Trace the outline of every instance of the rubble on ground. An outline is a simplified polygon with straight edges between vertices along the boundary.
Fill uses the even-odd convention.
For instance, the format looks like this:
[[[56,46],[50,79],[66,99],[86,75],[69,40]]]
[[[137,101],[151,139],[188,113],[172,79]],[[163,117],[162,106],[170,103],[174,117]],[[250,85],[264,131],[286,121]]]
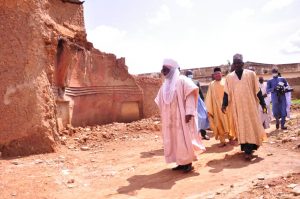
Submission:
[[[78,127],[76,128],[69,126],[64,130],[60,132],[59,137],[61,145],[66,145],[69,149],[74,150],[78,150],[87,151],[93,148],[96,148],[102,145],[103,143],[113,141],[124,141],[132,139],[137,139],[148,134],[152,134],[154,132],[160,131],[161,124],[160,122],[160,118],[154,115],[153,117],[129,123],[115,123],[104,125],[91,126],[83,127]]]
[[[296,112],[300,111],[300,104],[296,103],[295,104],[291,104],[291,111],[292,109],[295,113]]]
[[[274,131],[269,134],[269,136],[268,140],[269,144],[275,145],[275,146],[293,150],[294,151],[296,151],[300,152],[300,116],[295,116],[297,117],[292,118],[286,122],[287,130],[281,130],[279,129]]]
[[[291,199],[295,198],[299,198],[300,194],[300,173],[292,173],[285,176],[280,177],[271,179],[267,179],[263,181],[259,180],[260,181],[253,182],[253,184],[252,188],[248,191],[241,194],[240,194],[238,198],[255,198],[259,199],[280,198],[287,198]]]

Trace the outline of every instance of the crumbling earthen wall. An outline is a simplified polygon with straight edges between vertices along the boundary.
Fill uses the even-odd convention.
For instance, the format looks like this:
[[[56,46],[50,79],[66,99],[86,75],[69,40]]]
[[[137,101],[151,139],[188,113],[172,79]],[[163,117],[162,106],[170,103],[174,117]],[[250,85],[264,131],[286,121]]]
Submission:
[[[62,1],[50,0],[48,6],[48,17],[46,17],[45,23],[49,31],[48,39],[49,41],[48,51],[49,59],[53,59],[53,91],[57,95],[58,125],[61,129],[69,123],[75,126],[82,126],[108,123],[117,121],[120,122],[128,122],[142,118],[142,92],[131,75],[128,72],[124,58],[117,59],[115,55],[101,52],[93,47],[91,43],[86,40],[86,34],[84,26],[83,9],[81,4],[65,3]]]
[[[154,115],[159,114],[159,111],[157,106],[154,100],[157,95],[157,94],[162,83],[162,79],[160,78],[154,78],[142,76],[136,76],[135,78],[139,86],[142,88],[143,92],[143,109],[144,117],[147,118],[148,118]]]
[[[71,30],[69,34],[74,34],[74,32],[83,31],[85,26],[84,22],[84,18],[83,7],[76,4],[69,3],[65,2],[63,2],[60,0],[49,0],[49,3],[46,4],[46,9],[48,9],[48,14],[51,18],[56,24],[59,24]]]
[[[300,79],[299,77],[297,78],[287,78],[287,80],[289,84],[293,89],[292,96],[292,98],[296,99],[300,99]]]
[[[45,31],[41,17],[44,7],[45,1],[35,0],[30,1],[16,0],[2,0],[0,3],[0,17],[1,25],[0,38],[1,44],[0,63],[0,72],[1,76],[0,91],[1,100],[0,107],[1,116],[0,125],[0,150],[4,156],[15,155],[26,155],[35,153],[50,152],[55,150],[54,135],[56,131],[55,110],[55,103],[48,77],[51,72],[47,51],[45,48],[45,42],[43,39]]]
[[[64,89],[66,98],[72,104],[71,123],[74,126],[81,126],[99,124],[103,124],[117,121],[120,122],[128,122],[141,119],[143,115],[142,102],[142,90],[137,85],[133,77],[128,73],[124,58],[117,59],[115,55],[101,52],[91,47],[89,49],[74,43],[68,40],[62,40],[62,44],[59,48],[60,54],[56,56],[58,60],[56,68],[56,77],[57,86]]]
[[[2,116],[0,122],[0,151],[4,156],[15,155],[25,155],[37,153],[51,152],[55,150],[55,139],[58,131],[68,124],[81,125],[101,124],[116,121],[130,121],[140,119],[142,115],[142,90],[137,85],[133,77],[128,73],[124,58],[117,59],[115,55],[103,53],[93,48],[92,44],[86,40],[86,34],[84,24],[83,9],[82,5],[59,0],[1,0],[0,5],[0,13],[1,27],[0,36],[1,46],[0,61],[1,65],[0,70],[1,77],[0,92],[2,101],[0,108]]]

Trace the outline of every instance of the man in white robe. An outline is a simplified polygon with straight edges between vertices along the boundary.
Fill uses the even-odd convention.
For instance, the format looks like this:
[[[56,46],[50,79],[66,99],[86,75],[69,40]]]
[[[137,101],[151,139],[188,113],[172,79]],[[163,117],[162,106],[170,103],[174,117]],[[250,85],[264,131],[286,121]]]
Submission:
[[[286,109],[287,114],[287,118],[289,118],[290,120],[291,116],[290,118],[290,113],[292,98],[291,94],[293,93],[290,92],[286,92],[285,94],[287,106]],[[288,83],[286,84],[288,84],[288,88],[286,89],[290,90],[291,89]]]
[[[267,94],[267,82],[264,82],[264,78],[263,77],[259,77],[259,87],[262,93],[262,95],[264,98],[267,110],[267,113],[264,113],[264,112],[260,105],[259,107],[261,120],[263,125],[264,129],[266,129],[270,128],[270,112],[271,114],[270,105],[270,95]]]
[[[172,169],[175,170],[181,170],[184,172],[188,172],[192,170],[192,161],[198,160],[194,151],[199,150],[204,151],[205,149],[201,142],[201,136],[197,131],[196,120],[197,122],[197,109],[198,87],[194,84],[192,80],[184,76],[180,75],[178,63],[171,59],[164,59],[162,72],[165,77],[164,83],[161,87],[155,100],[160,110],[161,115],[164,152],[165,159],[167,163],[175,162],[178,166]]]

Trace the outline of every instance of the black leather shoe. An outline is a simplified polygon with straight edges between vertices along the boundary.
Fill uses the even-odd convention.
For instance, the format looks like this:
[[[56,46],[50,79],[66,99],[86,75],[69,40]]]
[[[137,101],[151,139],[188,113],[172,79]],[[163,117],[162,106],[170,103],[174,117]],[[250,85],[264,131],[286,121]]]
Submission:
[[[279,129],[279,123],[276,123],[276,129]]]
[[[184,173],[187,173],[193,170],[194,169],[192,165],[192,163],[188,164],[183,166],[186,166],[182,169]]]
[[[183,170],[185,167],[185,165],[179,165],[176,167],[175,167],[171,169],[175,171],[178,170]]]
[[[281,127],[282,130],[287,130],[287,127]]]

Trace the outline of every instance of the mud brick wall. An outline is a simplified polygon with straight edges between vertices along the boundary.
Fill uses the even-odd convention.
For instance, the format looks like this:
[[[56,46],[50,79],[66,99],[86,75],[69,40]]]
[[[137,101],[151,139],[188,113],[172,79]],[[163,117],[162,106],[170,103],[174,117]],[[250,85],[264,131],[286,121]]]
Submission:
[[[119,59],[115,55],[102,52],[93,48],[92,44],[86,40],[86,33],[84,24],[83,5],[59,0],[1,0],[0,5],[0,16],[1,24],[0,39],[1,43],[0,64],[0,93],[2,101],[0,105],[1,116],[0,125],[0,151],[5,156],[25,155],[55,151],[57,134],[57,130],[62,130],[68,123],[75,126],[101,124],[117,121],[128,122],[143,118],[142,90],[128,72],[124,57]]]
[[[143,108],[144,118],[148,118],[154,115],[159,114],[159,111],[157,106],[154,100],[157,95],[157,94],[162,83],[162,79],[160,78],[153,78],[140,76],[136,76],[135,78],[139,86],[142,88],[143,92]]]
[[[56,86],[65,89],[65,95],[72,105],[72,110],[70,114],[71,122],[72,126],[82,126],[100,124],[104,124],[114,122],[129,122],[143,118],[143,98],[141,89],[136,83],[134,79],[128,72],[124,58],[117,58],[112,54],[105,53],[93,48],[86,48],[78,44],[66,39],[61,39],[58,49],[57,60],[55,78]]]
[[[50,74],[49,67],[48,55],[45,48],[43,23],[41,19],[41,10],[44,9],[44,1],[1,0],[0,5],[0,19],[1,23],[0,40],[1,44],[0,63],[0,99],[2,99],[0,105],[1,118],[0,123],[0,150],[4,156],[25,155],[37,153],[51,152],[55,150],[54,135],[56,131],[55,112],[55,103],[50,84],[47,74]]]

